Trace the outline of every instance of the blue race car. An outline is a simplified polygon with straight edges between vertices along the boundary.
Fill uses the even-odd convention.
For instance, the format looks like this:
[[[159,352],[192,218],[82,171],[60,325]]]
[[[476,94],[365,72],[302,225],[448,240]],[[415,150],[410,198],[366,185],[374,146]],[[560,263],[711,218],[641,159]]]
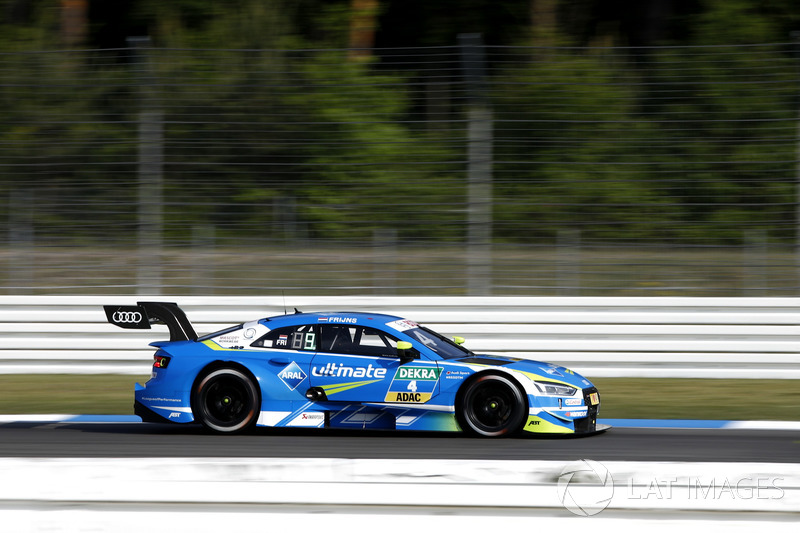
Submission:
[[[103,306],[109,322],[122,328],[149,329],[151,324],[166,324],[171,340],[151,343],[156,349],[151,379],[135,388],[135,413],[148,422],[200,423],[218,433],[239,433],[255,426],[460,431],[490,437],[510,435],[520,432],[571,434],[588,434],[608,429],[596,423],[600,402],[598,391],[587,379],[561,366],[516,358],[476,354],[465,348],[463,338],[449,339],[410,320],[388,315],[357,312],[300,312],[250,321],[199,338],[183,311],[175,303],[140,302],[135,306]]]

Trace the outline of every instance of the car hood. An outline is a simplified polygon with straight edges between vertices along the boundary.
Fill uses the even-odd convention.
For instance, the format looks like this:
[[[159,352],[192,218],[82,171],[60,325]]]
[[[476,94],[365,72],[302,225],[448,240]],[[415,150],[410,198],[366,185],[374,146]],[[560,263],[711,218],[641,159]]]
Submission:
[[[531,379],[569,384],[580,389],[591,387],[592,383],[583,376],[562,366],[533,360],[486,354],[476,354],[471,356],[449,361],[484,366],[496,366],[525,373]]]

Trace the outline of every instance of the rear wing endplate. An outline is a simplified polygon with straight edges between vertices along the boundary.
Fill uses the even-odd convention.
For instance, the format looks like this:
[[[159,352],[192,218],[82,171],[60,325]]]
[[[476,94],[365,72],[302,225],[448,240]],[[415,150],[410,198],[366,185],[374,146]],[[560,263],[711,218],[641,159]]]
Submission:
[[[175,303],[163,302],[137,302],[136,306],[117,306],[109,305],[103,306],[109,323],[125,329],[151,329],[151,324],[163,324],[168,327],[170,335],[170,341],[197,340],[197,335],[194,329],[183,310]]]

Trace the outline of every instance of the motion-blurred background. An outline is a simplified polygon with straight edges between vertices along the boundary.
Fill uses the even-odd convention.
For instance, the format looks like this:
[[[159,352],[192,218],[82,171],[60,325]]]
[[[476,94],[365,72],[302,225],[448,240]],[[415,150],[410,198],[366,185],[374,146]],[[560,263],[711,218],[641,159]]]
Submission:
[[[795,0],[437,0],[0,0],[0,291],[9,294],[269,294],[612,295],[797,296],[800,285],[799,157],[800,61],[800,14]]]

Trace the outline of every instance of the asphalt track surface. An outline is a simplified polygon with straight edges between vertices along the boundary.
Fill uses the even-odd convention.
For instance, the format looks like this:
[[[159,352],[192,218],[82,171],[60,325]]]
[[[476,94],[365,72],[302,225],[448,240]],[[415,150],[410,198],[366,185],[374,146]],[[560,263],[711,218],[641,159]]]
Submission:
[[[462,434],[257,428],[253,434],[231,436],[210,434],[201,427],[139,423],[20,423],[0,424],[0,457],[160,457],[263,457],[412,459],[416,458],[478,460],[500,459],[517,460],[563,460],[592,459],[600,461],[664,461],[800,463],[800,431],[761,430],[611,428],[608,432],[584,437],[544,437],[528,436],[499,439],[469,437]]]

